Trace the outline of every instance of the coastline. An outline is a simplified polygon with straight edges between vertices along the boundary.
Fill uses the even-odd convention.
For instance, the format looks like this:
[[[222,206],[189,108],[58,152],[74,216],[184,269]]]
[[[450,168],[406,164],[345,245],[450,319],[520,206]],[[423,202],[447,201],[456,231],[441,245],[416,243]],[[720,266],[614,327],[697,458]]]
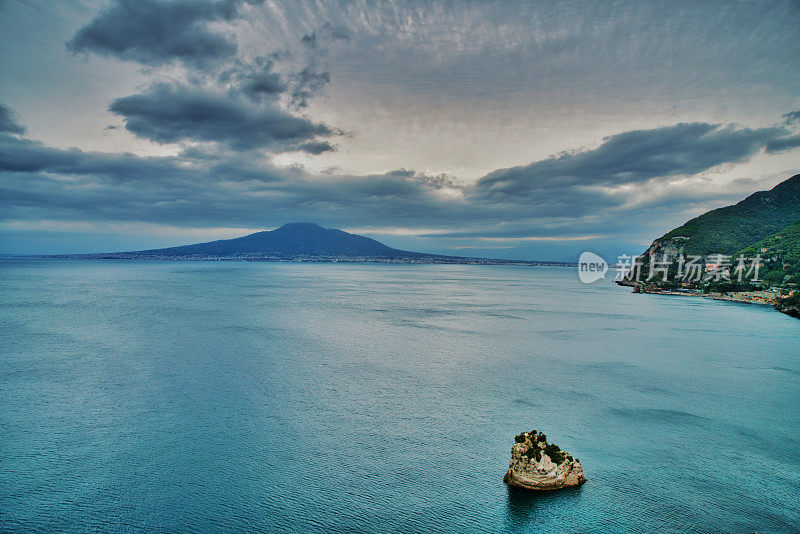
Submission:
[[[775,294],[771,292],[761,291],[726,293],[713,293],[715,292],[704,293],[700,291],[685,291],[665,290],[641,288],[638,287],[632,292],[661,295],[702,298],[724,301],[774,307],[775,305]]]
[[[796,296],[782,297],[774,291],[744,291],[723,293],[717,292],[711,292],[705,293],[701,290],[695,289],[660,289],[656,286],[626,281],[616,281],[617,286],[633,287],[632,293],[642,293],[658,295],[701,298],[738,303],[768,306],[781,313],[800,320],[800,307],[797,303]]]

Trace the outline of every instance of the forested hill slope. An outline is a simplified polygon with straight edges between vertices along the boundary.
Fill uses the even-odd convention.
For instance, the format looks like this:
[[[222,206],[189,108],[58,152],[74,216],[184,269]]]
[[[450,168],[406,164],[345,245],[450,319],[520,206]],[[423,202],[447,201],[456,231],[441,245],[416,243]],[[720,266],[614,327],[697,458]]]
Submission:
[[[681,250],[685,255],[734,254],[743,249],[779,232],[788,226],[800,220],[800,174],[797,174],[768,191],[763,191],[752,194],[737,204],[710,211],[691,220],[654,241],[655,252],[666,247],[676,250]]]

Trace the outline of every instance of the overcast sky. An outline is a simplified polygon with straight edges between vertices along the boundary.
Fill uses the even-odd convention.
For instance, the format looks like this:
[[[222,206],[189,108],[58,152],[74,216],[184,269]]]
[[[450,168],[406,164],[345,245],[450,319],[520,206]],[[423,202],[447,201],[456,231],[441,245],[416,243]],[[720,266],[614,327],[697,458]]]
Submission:
[[[393,246],[420,251],[537,259],[574,259],[584,249],[608,255],[641,252],[643,246],[689,218],[773,186],[800,171],[800,8],[796,0],[747,2],[316,2],[268,0],[129,0],[91,1],[0,0],[0,253],[94,252],[150,248],[236,236],[303,220],[368,235]]]

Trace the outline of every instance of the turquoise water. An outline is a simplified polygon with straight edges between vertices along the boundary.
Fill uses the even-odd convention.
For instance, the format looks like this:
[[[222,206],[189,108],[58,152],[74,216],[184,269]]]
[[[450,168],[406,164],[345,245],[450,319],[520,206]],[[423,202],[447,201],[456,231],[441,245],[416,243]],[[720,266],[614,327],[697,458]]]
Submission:
[[[689,298],[631,294],[621,287],[581,285],[572,269],[498,266],[449,266],[0,260],[0,531],[47,531],[474,532],[797,532],[800,525],[800,321],[765,308]],[[545,495],[511,491],[502,482],[514,434],[534,428],[544,430],[551,440],[582,460],[589,482],[580,488]]]

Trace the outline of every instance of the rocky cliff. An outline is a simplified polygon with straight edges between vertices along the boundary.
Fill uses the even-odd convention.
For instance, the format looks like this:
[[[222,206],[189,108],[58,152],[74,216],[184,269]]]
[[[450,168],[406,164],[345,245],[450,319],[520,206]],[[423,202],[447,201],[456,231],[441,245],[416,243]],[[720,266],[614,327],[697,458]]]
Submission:
[[[800,290],[796,290],[790,296],[786,297],[780,296],[775,299],[774,307],[779,311],[796,318],[800,319]]]
[[[551,490],[581,485],[586,481],[580,461],[553,444],[548,444],[544,433],[534,431],[522,433],[515,437],[515,442],[511,450],[511,460],[504,481],[510,486],[534,490]]]

